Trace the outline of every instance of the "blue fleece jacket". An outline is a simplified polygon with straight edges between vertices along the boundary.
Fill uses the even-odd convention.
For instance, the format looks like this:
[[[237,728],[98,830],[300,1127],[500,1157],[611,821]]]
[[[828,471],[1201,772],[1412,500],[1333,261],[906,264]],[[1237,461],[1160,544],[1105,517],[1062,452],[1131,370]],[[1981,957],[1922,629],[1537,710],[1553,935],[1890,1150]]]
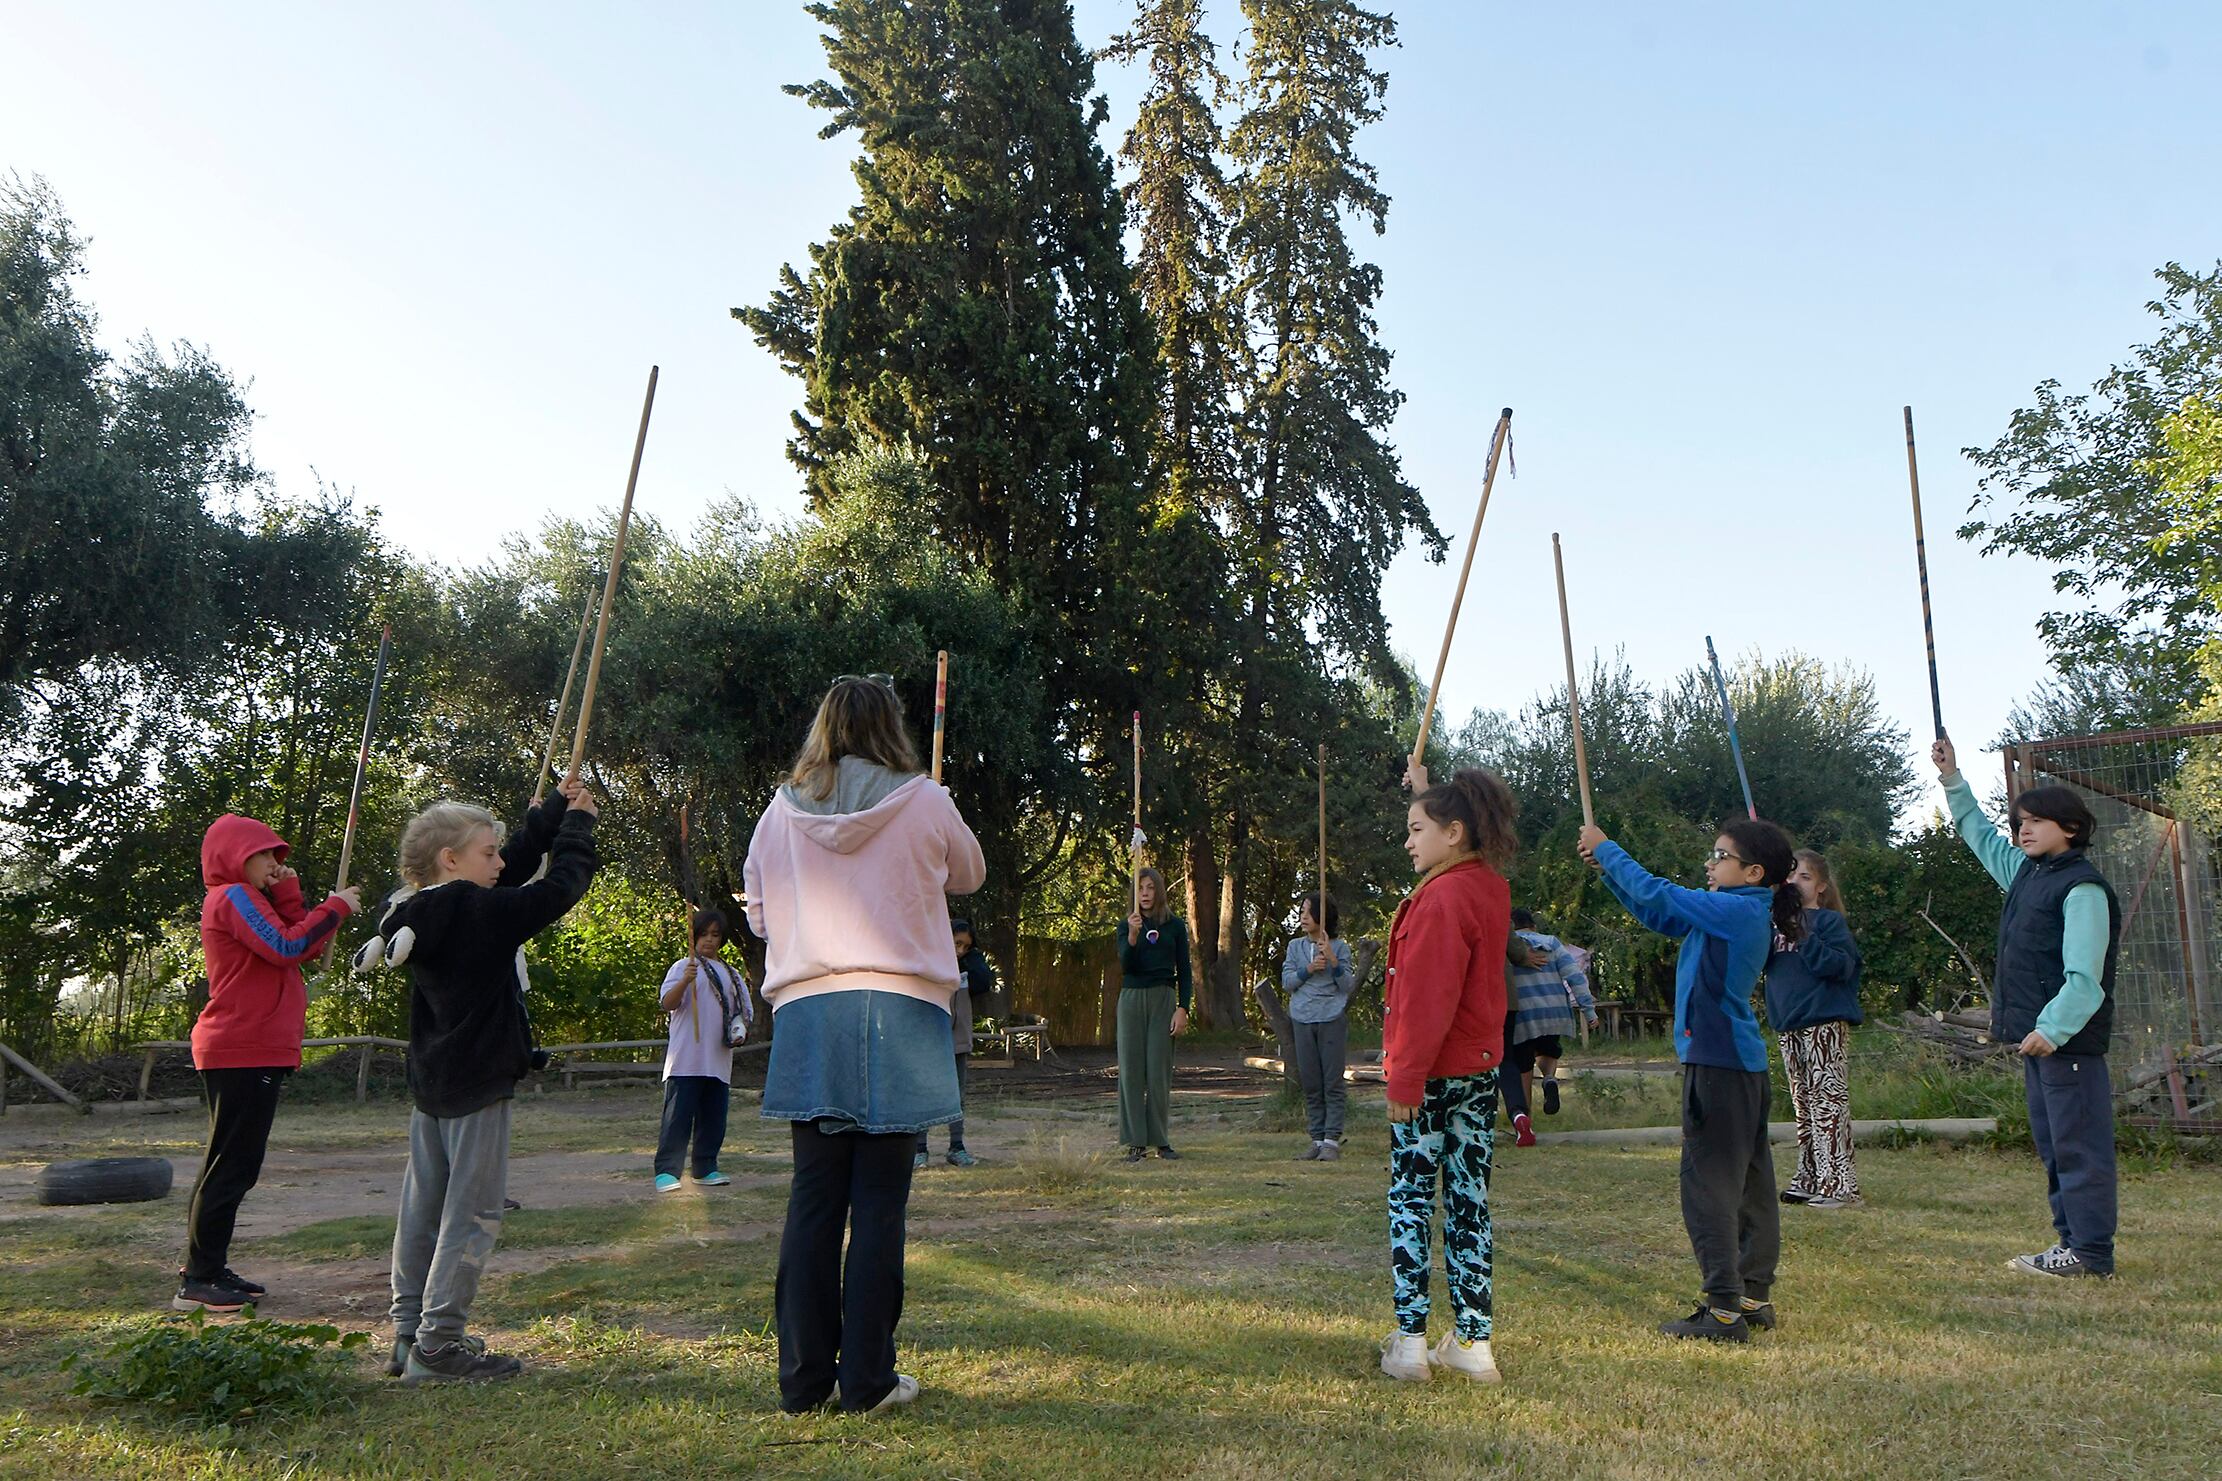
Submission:
[[[1778,942],[1766,968],[1765,1003],[1769,1023],[1776,1031],[1786,1033],[1830,1022],[1861,1023],[1859,995],[1862,958],[1843,915],[1833,910],[1811,907],[1804,912],[1805,932],[1798,942]]]
[[[1750,1002],[1773,946],[1772,891],[1755,885],[1707,892],[1678,886],[1649,874],[1618,845],[1608,840],[1594,851],[1608,888],[1643,926],[1679,940],[1673,1039],[1680,1062],[1763,1073],[1768,1069],[1767,1052]]]

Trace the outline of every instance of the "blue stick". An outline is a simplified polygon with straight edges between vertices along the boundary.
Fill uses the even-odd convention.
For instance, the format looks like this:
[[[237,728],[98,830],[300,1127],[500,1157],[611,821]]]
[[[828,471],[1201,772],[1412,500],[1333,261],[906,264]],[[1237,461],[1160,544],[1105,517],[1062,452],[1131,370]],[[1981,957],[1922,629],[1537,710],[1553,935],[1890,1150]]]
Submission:
[[[1754,820],[1758,817],[1740,746],[1734,713],[1712,639],[1708,634],[1706,641],[1709,662],[1727,728],[1733,759],[1746,803],[1748,816]]]

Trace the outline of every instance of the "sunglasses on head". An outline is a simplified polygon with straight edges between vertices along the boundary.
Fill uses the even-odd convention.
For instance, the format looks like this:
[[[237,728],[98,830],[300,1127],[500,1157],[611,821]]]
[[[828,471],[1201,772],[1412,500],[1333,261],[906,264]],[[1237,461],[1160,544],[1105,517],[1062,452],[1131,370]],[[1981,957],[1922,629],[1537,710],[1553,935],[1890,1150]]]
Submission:
[[[894,675],[883,673],[860,674],[844,674],[837,676],[834,682],[838,684],[852,682],[870,682],[892,690],[895,684]]]
[[[1712,863],[1731,861],[1747,865],[1751,862],[1724,850],[1716,848],[1707,853],[1707,862]]]

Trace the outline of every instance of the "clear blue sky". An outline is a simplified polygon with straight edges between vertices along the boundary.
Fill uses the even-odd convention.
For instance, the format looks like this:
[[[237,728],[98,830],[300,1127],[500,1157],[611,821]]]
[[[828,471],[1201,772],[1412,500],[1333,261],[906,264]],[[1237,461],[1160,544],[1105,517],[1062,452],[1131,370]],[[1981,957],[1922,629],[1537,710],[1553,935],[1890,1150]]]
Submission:
[[[1898,408],[1913,403],[1920,434],[1947,718],[1964,741],[1987,740],[2045,671],[2031,623],[2050,594],[2044,569],[1979,557],[1949,535],[1974,489],[1960,446],[1991,442],[2043,377],[2083,386],[2148,332],[2153,267],[2222,257],[2222,196],[2205,177],[2222,66],[2222,7],[2201,3],[1740,4],[1549,6],[1434,0],[1401,6],[1387,118],[1362,138],[1394,201],[1387,237],[1366,243],[1388,278],[1381,326],[1408,402],[1393,437],[1442,526],[1464,538],[1492,413],[1513,404],[1521,478],[1499,483],[1445,701],[1513,708],[1560,675],[1548,533],[1564,532],[1579,646],[1615,648],[1655,681],[1701,659],[1708,631],[1727,653],[1795,647],[1867,668],[1918,741],[1928,722]],[[781,512],[800,507],[782,445],[798,391],[726,311],[759,299],[852,200],[848,140],[818,141],[819,117],[777,89],[821,74],[816,32],[797,4],[38,5],[0,0],[0,168],[46,175],[92,240],[90,292],[110,338],[194,339],[252,384],[260,461],[293,490],[320,474],[383,510],[391,534],[425,557],[466,564],[544,516],[615,504],[648,364],[664,367],[640,507],[681,528],[726,490]],[[1430,665],[1456,567],[1402,560],[1387,587],[1398,645]],[[1128,4],[1081,0],[1081,39],[1099,45],[1131,14]],[[1114,147],[1140,83],[1107,67]],[[1234,7],[1220,4],[1215,35],[1235,40]]]

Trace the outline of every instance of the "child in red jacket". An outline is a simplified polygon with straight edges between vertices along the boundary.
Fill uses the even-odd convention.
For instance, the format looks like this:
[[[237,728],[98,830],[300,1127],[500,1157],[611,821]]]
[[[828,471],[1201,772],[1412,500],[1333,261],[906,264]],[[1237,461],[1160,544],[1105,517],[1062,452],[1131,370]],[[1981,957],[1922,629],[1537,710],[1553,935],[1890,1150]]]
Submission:
[[[1491,1353],[1493,1240],[1487,1199],[1506,1006],[1505,968],[1510,927],[1509,887],[1501,872],[1513,856],[1516,803],[1500,778],[1479,769],[1461,770],[1446,784],[1431,787],[1417,763],[1406,774],[1417,794],[1408,811],[1405,847],[1422,882],[1395,913],[1388,948],[1383,1045],[1392,1151],[1388,1207],[1397,1329],[1383,1345],[1382,1371],[1395,1379],[1425,1380],[1436,1366],[1477,1382],[1497,1382],[1500,1376]],[[1444,1207],[1444,1264],[1455,1323],[1432,1351],[1428,1345],[1430,1235],[1439,1179]]]
[[[283,1079],[300,1065],[307,1004],[301,964],[322,951],[344,918],[360,907],[354,887],[337,892],[313,911],[305,911],[297,874],[283,863],[290,847],[267,824],[228,813],[215,821],[203,836],[202,867],[206,891],[200,922],[210,995],[190,1034],[210,1113],[210,1142],[189,1203],[189,1244],[173,1309],[231,1312],[264,1295],[263,1287],[237,1276],[226,1264],[238,1206],[258,1179]]]

